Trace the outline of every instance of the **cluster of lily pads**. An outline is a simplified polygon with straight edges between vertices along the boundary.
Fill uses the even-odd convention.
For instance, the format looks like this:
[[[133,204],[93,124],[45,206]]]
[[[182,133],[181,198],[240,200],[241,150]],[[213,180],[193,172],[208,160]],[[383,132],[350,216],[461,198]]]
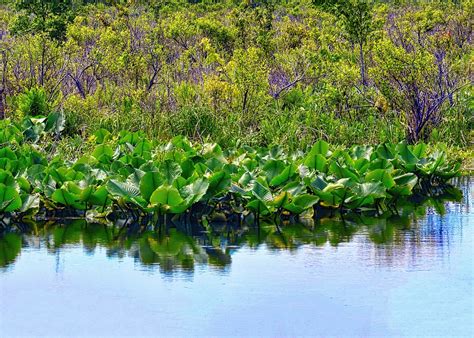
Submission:
[[[307,150],[288,154],[279,146],[257,149],[245,146],[225,150],[216,144],[192,144],[186,137],[178,136],[163,144],[147,139],[143,133],[123,131],[116,136],[101,128],[92,138],[96,149],[72,161],[49,155],[36,143],[46,132],[58,136],[61,131],[61,118],[55,114],[39,119],[28,118],[20,126],[6,120],[0,122],[0,213],[20,218],[42,215],[48,216],[66,212],[78,216],[88,213],[97,217],[117,214],[130,216],[136,219],[154,217],[159,220],[165,214],[208,216],[217,214],[225,218],[252,214],[256,219],[278,215],[312,215],[319,210],[332,209],[360,211],[371,210],[376,213],[390,210],[396,212],[397,201],[418,193],[428,194],[432,189],[442,187],[453,177],[459,175],[460,163],[449,161],[441,149],[429,151],[426,144],[409,145],[405,143],[370,146],[354,146],[350,148],[332,148],[322,139]]]

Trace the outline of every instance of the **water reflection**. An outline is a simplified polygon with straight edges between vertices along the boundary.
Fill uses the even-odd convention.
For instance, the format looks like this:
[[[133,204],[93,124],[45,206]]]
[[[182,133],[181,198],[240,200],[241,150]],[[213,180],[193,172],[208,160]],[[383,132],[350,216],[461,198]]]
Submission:
[[[464,178],[455,182],[462,192],[463,199],[462,203],[445,202],[448,196],[420,199],[402,206],[396,215],[388,214],[384,217],[378,218],[355,214],[314,219],[305,219],[296,223],[287,221],[280,224],[242,225],[229,224],[189,225],[171,225],[157,229],[128,226],[121,221],[113,226],[101,224],[90,224],[83,220],[73,220],[60,224],[52,222],[12,225],[3,230],[0,240],[0,267],[5,270],[12,266],[23,249],[45,250],[58,258],[62,251],[72,247],[82,247],[86,255],[95,255],[97,248],[104,249],[107,257],[111,259],[133,259],[142,269],[157,270],[165,274],[177,271],[192,273],[197,265],[205,265],[223,271],[228,268],[232,261],[231,254],[243,247],[255,249],[263,247],[271,251],[287,250],[292,251],[299,250],[302,246],[321,247],[336,247],[344,243],[362,247],[373,247],[373,258],[380,264],[386,265],[399,264],[416,265],[417,257],[425,255],[433,256],[437,252],[449,249],[451,240],[462,238],[463,216],[469,214],[472,207],[472,184],[470,178]],[[459,192],[453,191],[449,198],[457,198],[461,196]]]

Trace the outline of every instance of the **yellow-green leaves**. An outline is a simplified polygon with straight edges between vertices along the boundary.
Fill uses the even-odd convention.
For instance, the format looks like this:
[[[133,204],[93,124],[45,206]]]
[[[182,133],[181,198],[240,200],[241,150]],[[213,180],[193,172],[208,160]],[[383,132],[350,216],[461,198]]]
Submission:
[[[140,191],[142,196],[145,200],[149,201],[151,196],[155,190],[159,187],[160,187],[163,182],[163,178],[159,172],[155,171],[151,171],[146,173],[145,173],[140,182]]]
[[[91,155],[96,158],[99,162],[107,163],[108,162],[112,159],[114,152],[112,148],[109,145],[105,144],[99,144],[94,150]]]
[[[280,146],[255,149],[248,147],[222,149],[218,144],[193,145],[185,137],[176,137],[166,145],[160,146],[146,138],[142,132],[121,132],[117,138],[102,130],[95,135],[98,143],[92,152],[73,163],[64,162],[59,157],[48,161],[45,155],[30,149],[3,147],[0,151],[0,198],[0,212],[17,213],[37,212],[43,208],[66,208],[70,210],[92,210],[104,214],[114,212],[141,217],[154,213],[182,214],[188,210],[198,211],[209,217],[215,211],[224,214],[230,212],[245,213],[252,212],[261,217],[275,213],[287,212],[297,215],[309,212],[315,206],[348,210],[388,209],[402,197],[411,195],[414,189],[422,190],[433,182],[444,185],[447,180],[459,172],[459,163],[448,160],[443,150],[430,151],[426,145],[384,144],[375,147],[363,146],[332,149],[325,141],[317,141],[308,153],[298,152],[288,155]]]
[[[166,185],[158,188],[153,193],[150,198],[150,202],[152,206],[156,207],[165,212],[172,211],[170,212],[180,213],[186,210],[187,206],[183,204],[184,201],[179,192],[175,187]],[[182,204],[182,208],[178,207]]]
[[[368,182],[381,182],[385,187],[385,188],[389,189],[391,188],[396,184],[395,181],[388,170],[382,169],[378,169],[371,171],[366,174],[365,179]]]
[[[15,211],[21,208],[22,202],[19,194],[16,189],[11,186],[7,186],[0,182],[0,212],[10,212]]]

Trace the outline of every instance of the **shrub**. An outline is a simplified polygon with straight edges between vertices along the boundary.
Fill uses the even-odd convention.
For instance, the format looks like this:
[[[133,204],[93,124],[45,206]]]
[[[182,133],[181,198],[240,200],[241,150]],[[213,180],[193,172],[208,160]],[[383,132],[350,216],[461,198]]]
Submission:
[[[27,90],[22,94],[18,95],[17,102],[18,112],[20,116],[44,116],[48,114],[50,108],[48,102],[46,94],[43,88],[35,87]]]

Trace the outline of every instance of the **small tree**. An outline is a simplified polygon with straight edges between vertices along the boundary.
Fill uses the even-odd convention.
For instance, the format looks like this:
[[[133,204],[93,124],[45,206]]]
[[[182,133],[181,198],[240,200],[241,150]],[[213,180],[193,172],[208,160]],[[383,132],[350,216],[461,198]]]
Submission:
[[[7,70],[8,60],[8,54],[7,52],[9,48],[9,42],[6,37],[6,31],[0,27],[0,119],[5,119],[6,105],[5,101],[6,93]]]
[[[373,2],[369,0],[313,0],[314,4],[338,16],[342,21],[345,31],[350,42],[358,47],[359,51],[359,60],[361,80],[362,83],[365,87],[367,85],[364,46],[367,42],[371,33],[374,29],[372,12],[373,8]]]
[[[441,123],[443,108],[448,105],[452,107],[455,103],[455,94],[458,90],[472,81],[472,66],[465,56],[472,47],[469,42],[462,42],[456,41],[454,32],[464,25],[453,18],[447,18],[443,12],[427,9],[421,12],[411,13],[406,13],[398,17],[393,13],[389,15],[387,34],[377,45],[374,51],[375,66],[372,70],[371,77],[380,91],[389,101],[394,108],[405,114],[408,141],[414,143],[429,137],[431,129]]]
[[[362,85],[367,86],[364,50],[364,45],[367,43],[369,35],[373,30],[372,2],[365,0],[343,0],[338,6],[338,11],[343,21],[344,27],[350,41],[358,47],[359,51],[359,58],[361,79]]]
[[[27,32],[36,33],[47,33],[51,39],[58,40],[64,39],[68,23],[72,21],[73,15],[73,8],[74,2],[71,0],[17,0],[15,3],[15,7],[20,13],[13,25],[12,32],[17,33],[23,33]]]
[[[76,5],[74,0],[15,0],[14,5],[19,14],[12,23],[11,28],[12,35],[22,35],[29,34],[40,38],[40,47],[41,51],[39,70],[38,83],[41,87],[45,85],[45,77],[47,70],[47,61],[51,56],[47,46],[56,45],[58,41],[63,41],[65,38],[68,24],[73,20],[74,8]]]
[[[0,119],[4,119],[5,117],[5,113],[6,109],[4,99],[6,95],[5,96],[6,82],[6,77],[7,59],[7,55],[6,51],[1,51],[0,54],[0,71],[1,75],[0,84]]]

